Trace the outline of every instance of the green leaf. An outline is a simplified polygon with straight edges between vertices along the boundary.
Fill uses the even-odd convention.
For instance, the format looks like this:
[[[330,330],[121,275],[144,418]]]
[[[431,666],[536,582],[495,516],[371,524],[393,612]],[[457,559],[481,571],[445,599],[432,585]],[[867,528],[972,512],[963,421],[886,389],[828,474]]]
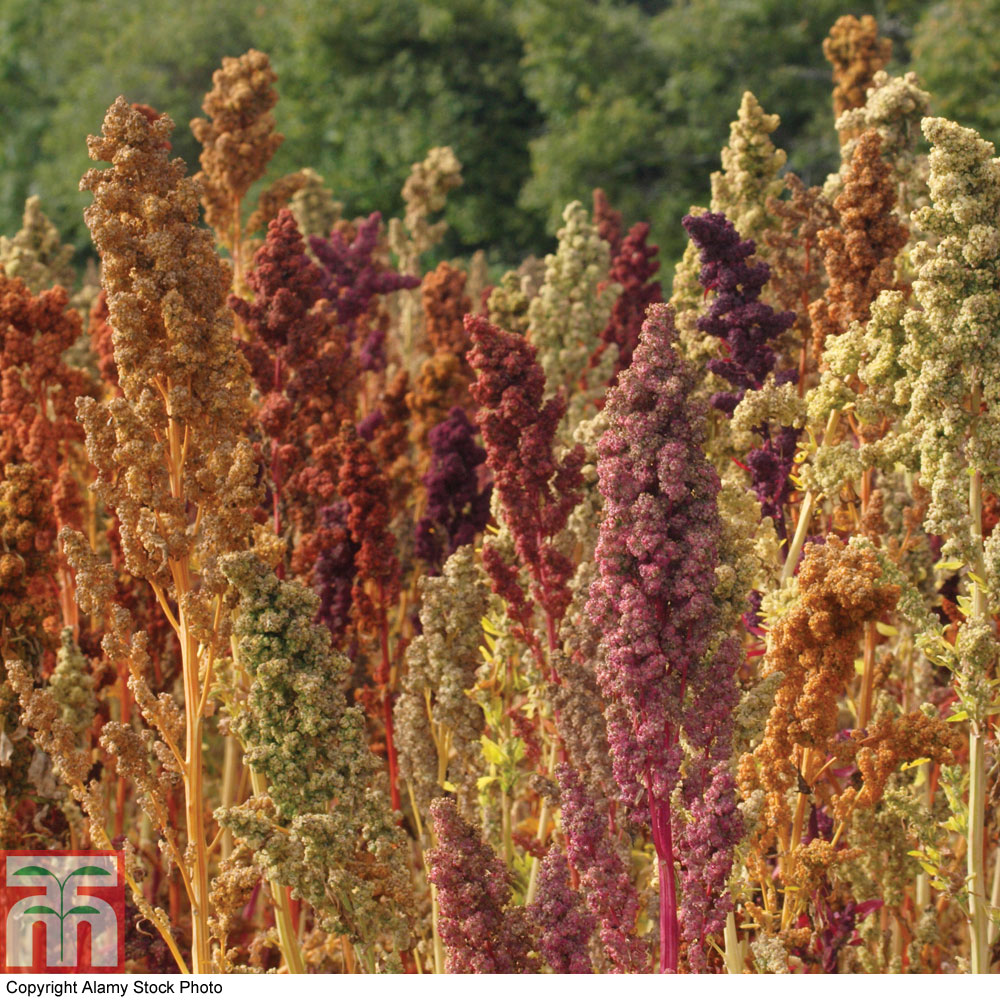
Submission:
[[[898,635],[898,629],[888,624],[878,621],[875,624],[876,631],[881,635],[887,637],[892,637]]]
[[[79,914],[99,914],[100,912],[97,908],[87,905],[79,905],[72,908],[66,915]]]
[[[81,875],[97,875],[106,876],[114,874],[106,869],[91,865],[81,867],[73,871],[67,878],[75,877]]]
[[[12,873],[15,876],[36,876],[41,875],[56,878],[55,874],[41,866],[33,865],[22,868]]]
[[[487,776],[482,776],[477,779],[477,789],[481,791],[487,788],[491,784],[498,780],[498,776],[494,775],[485,775]]]
[[[36,905],[24,910],[25,914],[49,914],[58,916],[58,913],[50,907],[43,905]]]
[[[968,720],[968,712],[964,710],[959,711],[946,719],[947,722],[958,722]]]

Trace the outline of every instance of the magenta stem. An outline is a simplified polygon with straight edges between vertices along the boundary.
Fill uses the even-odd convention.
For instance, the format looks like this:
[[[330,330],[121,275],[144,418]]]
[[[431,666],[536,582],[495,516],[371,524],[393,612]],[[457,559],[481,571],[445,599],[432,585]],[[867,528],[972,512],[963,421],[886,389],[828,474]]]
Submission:
[[[660,919],[660,972],[676,973],[679,959],[679,929],[676,902],[676,889],[670,806],[669,801],[651,800],[651,822],[654,844],[658,859]]]

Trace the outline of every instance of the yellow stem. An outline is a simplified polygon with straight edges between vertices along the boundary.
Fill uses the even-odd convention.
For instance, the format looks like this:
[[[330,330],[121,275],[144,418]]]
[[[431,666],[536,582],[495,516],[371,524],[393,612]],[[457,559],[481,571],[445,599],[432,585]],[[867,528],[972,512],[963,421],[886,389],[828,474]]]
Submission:
[[[780,583],[784,584],[793,574],[805,539],[816,498],[811,491],[807,491],[801,503],[798,522],[780,577]],[[828,419],[824,435],[824,442],[831,440],[836,431],[839,424],[840,410],[833,410]]]
[[[201,702],[198,677],[198,666],[195,641],[186,625],[183,609],[180,617],[182,629],[180,634],[185,694],[186,752],[184,772],[185,811],[188,845],[191,854],[192,872],[192,971],[196,974],[210,971],[208,920],[208,877],[204,818],[202,720],[197,709]]]
[[[222,808],[228,808],[236,804],[236,794],[242,763],[237,738],[230,732],[225,738],[222,796]],[[231,831],[227,827],[223,827],[221,856],[224,861],[232,854],[234,844]]]
[[[205,675],[202,685],[202,692],[198,707],[198,714],[199,718],[203,717],[211,684],[216,651],[217,639],[221,616],[222,600],[221,595],[216,595],[212,631],[212,641],[208,649],[208,654],[205,669]]]
[[[169,623],[176,633],[180,633],[181,627],[171,608],[164,592],[156,583],[151,582],[151,586],[162,610]]]
[[[744,973],[745,958],[743,952],[743,947],[738,937],[734,911],[730,910],[727,914],[724,932],[724,939],[725,949],[724,953],[726,967],[728,974],[740,974]]]
[[[533,857],[528,887],[525,899],[525,905],[529,905],[534,902],[537,891],[537,879],[541,860],[537,857]],[[543,798],[539,816],[539,822],[537,832],[537,838],[540,844],[544,846],[545,839],[548,822],[549,802],[547,798]],[[558,741],[553,738],[547,769],[548,778],[552,778],[556,762]]]
[[[877,641],[877,630],[874,622],[866,621],[864,625],[864,644],[862,684],[858,715],[858,727],[864,730],[870,723],[873,697],[875,666],[875,649]]]
[[[437,887],[431,884],[432,922],[434,952],[434,968],[435,974],[444,974],[444,962],[443,943],[440,937],[439,928],[439,907]]]
[[[145,919],[155,926],[174,958],[182,974],[189,974],[189,969],[168,927],[159,917],[156,911],[145,897],[140,888],[127,870],[123,868],[124,877],[133,894],[133,900]],[[115,850],[110,837],[103,828],[92,823],[90,827],[92,836],[96,834],[95,838],[103,850]],[[73,782],[72,788],[75,797],[82,805],[89,799],[89,793],[80,782]]]
[[[797,802],[793,825],[788,847],[788,856],[801,842],[806,808],[809,794],[800,790],[797,796]],[[782,912],[782,930],[787,930],[794,914],[795,892],[787,888],[784,896]],[[800,772],[803,781],[808,784],[807,776],[811,759],[811,748],[803,748]],[[787,855],[782,867],[784,881],[788,881],[787,867],[790,861]]]

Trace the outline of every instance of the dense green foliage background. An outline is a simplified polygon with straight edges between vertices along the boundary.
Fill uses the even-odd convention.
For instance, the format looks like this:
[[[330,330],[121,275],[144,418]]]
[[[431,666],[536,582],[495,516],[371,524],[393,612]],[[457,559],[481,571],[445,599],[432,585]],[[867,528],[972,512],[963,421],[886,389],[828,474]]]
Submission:
[[[288,138],[272,164],[271,176],[311,165],[352,212],[397,212],[408,167],[434,145],[451,144],[464,166],[465,184],[450,198],[448,255],[486,247],[494,264],[511,263],[548,245],[564,204],[602,185],[629,222],[649,218],[667,261],[679,256],[684,240],[679,220],[690,205],[707,202],[709,179],[745,88],[783,120],[775,140],[789,152],[789,166],[810,182],[819,182],[838,162],[830,95],[832,78],[820,44],[838,15],[872,13],[895,45],[894,70],[915,69],[935,96],[935,110],[1000,140],[1000,0],[963,0],[940,4],[911,0],[854,6],[839,0],[659,0],[291,0],[256,5],[229,0],[175,6],[152,0],[0,0],[0,233],[17,231],[25,197],[36,193],[66,239],[85,249],[88,242],[77,183],[87,166],[85,135],[99,131],[104,110],[120,93],[169,113],[178,125],[173,148],[196,170],[198,148],[188,128],[223,56],[240,54],[251,46],[267,51],[279,76],[278,126]]]

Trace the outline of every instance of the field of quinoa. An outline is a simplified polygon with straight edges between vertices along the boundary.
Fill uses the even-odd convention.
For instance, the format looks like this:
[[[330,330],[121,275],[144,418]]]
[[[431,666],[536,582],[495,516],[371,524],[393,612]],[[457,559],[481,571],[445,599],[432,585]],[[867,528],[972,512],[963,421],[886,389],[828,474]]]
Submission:
[[[986,973],[1000,971],[1000,158],[976,131],[932,112],[933,97],[914,73],[889,74],[890,45],[871,16],[838,19],[815,61],[832,79],[840,169],[813,186],[798,178],[773,140],[780,116],[746,91],[710,176],[710,202],[656,224],[687,244],[667,286],[648,220],[625,217],[600,188],[566,205],[551,251],[504,270],[482,253],[446,259],[446,208],[464,181],[457,150],[437,145],[400,178],[403,211],[351,216],[316,170],[305,168],[258,185],[282,142],[278,76],[261,50],[223,59],[191,130],[201,152],[196,174],[172,150],[182,126],[151,106],[119,97],[86,143],[93,166],[81,180],[94,259],[86,269],[32,195],[19,230],[0,244],[0,850],[124,850],[128,886],[126,956],[130,973]]]

